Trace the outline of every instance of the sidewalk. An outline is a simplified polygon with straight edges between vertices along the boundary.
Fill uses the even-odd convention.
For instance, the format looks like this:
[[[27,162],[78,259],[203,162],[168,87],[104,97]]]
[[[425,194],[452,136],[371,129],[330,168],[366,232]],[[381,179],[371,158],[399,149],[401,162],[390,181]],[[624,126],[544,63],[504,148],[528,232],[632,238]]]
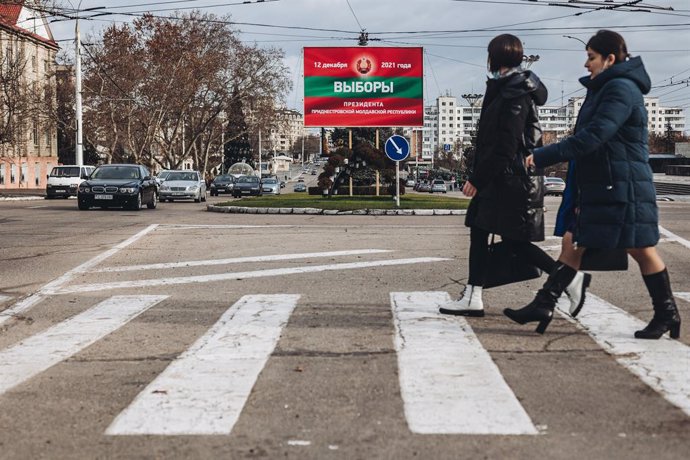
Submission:
[[[45,189],[41,188],[24,188],[20,189],[0,189],[0,200],[26,200],[45,199]]]

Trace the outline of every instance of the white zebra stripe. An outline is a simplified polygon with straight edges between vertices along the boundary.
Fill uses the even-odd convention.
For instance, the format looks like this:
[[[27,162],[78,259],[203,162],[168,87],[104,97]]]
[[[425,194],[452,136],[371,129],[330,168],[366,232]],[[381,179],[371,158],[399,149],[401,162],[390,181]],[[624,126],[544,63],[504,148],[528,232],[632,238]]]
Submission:
[[[0,395],[45,370],[77,353],[125,324],[140,314],[169,296],[115,296],[76,316],[56,325],[13,346],[0,352]]]
[[[659,393],[668,401],[690,416],[690,381],[689,377],[690,347],[679,341],[664,337],[659,340],[644,340],[634,338],[634,331],[642,329],[646,323],[598,297],[588,292],[586,302],[576,321],[567,314],[569,303],[564,297],[558,304],[558,308],[562,315],[582,328],[605,350],[615,358],[617,362],[639,378],[646,384]],[[649,316],[651,319],[652,311],[651,302],[645,298],[644,303],[649,303]]]
[[[106,431],[107,435],[218,435],[230,433],[240,414],[256,380],[273,350],[298,300],[299,295],[253,295],[243,297],[227,311],[214,326],[140,393],[131,404],[117,417]]]
[[[495,365],[487,351],[483,347],[464,318],[443,315],[438,312],[439,307],[451,300],[446,292],[401,292],[390,294],[395,326],[395,345],[398,357],[400,387],[408,426],[412,432],[423,434],[482,434],[505,435],[536,435],[538,431]]]

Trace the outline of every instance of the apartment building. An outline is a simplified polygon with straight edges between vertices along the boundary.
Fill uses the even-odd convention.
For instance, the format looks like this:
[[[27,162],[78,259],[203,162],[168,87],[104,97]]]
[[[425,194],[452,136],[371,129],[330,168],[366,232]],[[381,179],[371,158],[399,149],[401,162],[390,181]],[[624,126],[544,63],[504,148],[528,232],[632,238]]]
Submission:
[[[685,114],[683,109],[678,107],[666,107],[662,106],[658,97],[644,96],[644,102],[648,115],[648,129],[650,133],[663,134],[666,132],[668,124],[671,126],[671,130],[675,131],[684,132],[686,128]],[[567,109],[568,115],[568,123],[572,126],[574,126],[576,119],[584,101],[584,97],[569,98]]]
[[[0,5],[0,83],[4,94],[10,95],[0,100],[0,168],[0,189],[33,188],[45,188],[47,174],[57,162],[57,132],[55,122],[51,120],[46,108],[55,104],[55,58],[58,48],[46,20],[41,13],[31,9],[28,2],[17,2]]]

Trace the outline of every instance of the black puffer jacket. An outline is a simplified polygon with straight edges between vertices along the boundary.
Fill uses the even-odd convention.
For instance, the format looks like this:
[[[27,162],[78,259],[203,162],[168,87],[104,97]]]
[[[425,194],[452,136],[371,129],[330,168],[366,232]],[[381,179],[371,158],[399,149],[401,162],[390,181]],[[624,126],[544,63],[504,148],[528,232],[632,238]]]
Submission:
[[[543,202],[543,179],[540,173],[529,174],[524,165],[524,149],[541,145],[541,132],[536,112],[536,105],[543,105],[547,98],[547,90],[535,74],[529,71],[520,71],[496,80],[488,80],[478,129],[476,153],[473,168],[468,181],[479,190],[470,205],[465,222],[467,226],[475,226],[510,239],[524,241],[544,241]]]

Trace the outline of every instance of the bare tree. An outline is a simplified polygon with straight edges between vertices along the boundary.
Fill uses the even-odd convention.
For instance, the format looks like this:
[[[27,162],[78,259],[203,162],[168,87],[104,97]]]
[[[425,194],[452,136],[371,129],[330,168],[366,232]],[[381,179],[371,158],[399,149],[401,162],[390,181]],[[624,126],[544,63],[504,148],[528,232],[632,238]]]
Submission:
[[[90,47],[85,60],[85,118],[90,117],[94,123],[88,128],[112,159],[139,162],[171,168],[179,167],[185,160],[192,159],[195,168],[205,171],[212,168],[209,163],[220,163],[224,143],[231,142],[223,137],[233,98],[240,98],[251,106],[253,102],[267,99],[273,101],[284,98],[289,88],[288,70],[282,63],[282,52],[271,49],[266,50],[241,43],[233,28],[213,15],[195,12],[167,18],[147,16],[135,20],[132,25],[110,26],[98,43]],[[271,119],[262,109],[254,112],[252,128]]]

